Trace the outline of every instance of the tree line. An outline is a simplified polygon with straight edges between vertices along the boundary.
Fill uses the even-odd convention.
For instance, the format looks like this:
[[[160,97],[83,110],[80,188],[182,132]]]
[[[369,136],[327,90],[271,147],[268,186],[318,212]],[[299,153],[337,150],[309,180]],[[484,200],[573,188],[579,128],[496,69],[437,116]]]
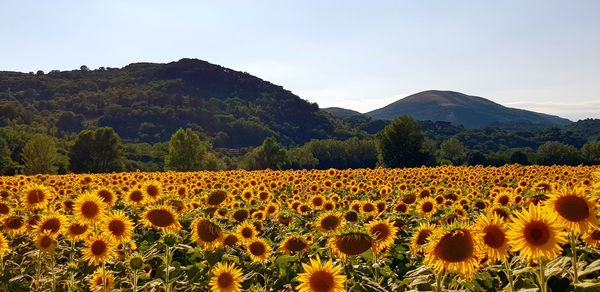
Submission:
[[[1,174],[80,173],[100,173],[137,170],[148,171],[160,171],[164,170],[185,171],[235,169],[304,169],[396,167],[412,167],[442,165],[502,165],[507,163],[553,165],[600,164],[600,141],[589,141],[579,148],[556,141],[549,141],[536,148],[514,148],[488,153],[467,148],[457,137],[450,137],[439,143],[426,137],[418,122],[406,115],[393,121],[371,138],[366,139],[352,138],[345,140],[324,139],[310,141],[298,147],[285,147],[273,137],[266,137],[258,147],[243,149],[232,155],[223,149],[215,148],[209,140],[202,137],[201,133],[190,128],[177,130],[167,142],[154,144],[140,143],[124,143],[114,129],[107,127],[81,131],[68,142],[43,133],[32,134],[21,146],[18,159],[14,159],[5,137],[12,132],[0,132],[0,170]]]

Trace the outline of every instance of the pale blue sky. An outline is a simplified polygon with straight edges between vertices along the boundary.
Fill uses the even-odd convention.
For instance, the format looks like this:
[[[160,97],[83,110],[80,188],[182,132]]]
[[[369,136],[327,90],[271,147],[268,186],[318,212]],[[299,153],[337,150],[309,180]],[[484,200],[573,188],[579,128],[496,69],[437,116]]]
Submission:
[[[406,95],[429,89],[446,89],[485,97],[501,104],[560,115],[575,120],[587,117],[600,118],[600,1],[358,1],[124,1],[52,1],[0,0],[0,70],[23,71],[77,69],[84,63],[90,67],[121,67],[130,63],[144,61],[165,63],[183,58],[197,58],[249,73],[283,86],[305,99],[319,103],[320,107],[339,106],[363,112],[377,108]]]

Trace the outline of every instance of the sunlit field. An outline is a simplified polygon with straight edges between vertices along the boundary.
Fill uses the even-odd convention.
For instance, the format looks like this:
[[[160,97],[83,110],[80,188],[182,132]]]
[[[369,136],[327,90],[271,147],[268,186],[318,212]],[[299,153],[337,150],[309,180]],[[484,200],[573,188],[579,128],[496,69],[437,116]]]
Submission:
[[[565,291],[571,289],[600,289],[600,232],[597,207],[600,200],[600,170],[593,167],[547,167],[510,165],[503,167],[438,167],[434,168],[283,171],[253,171],[130,173],[0,177],[0,222],[2,229],[0,240],[0,291],[82,291],[363,291],[450,290],[493,291],[538,288],[542,291]]]

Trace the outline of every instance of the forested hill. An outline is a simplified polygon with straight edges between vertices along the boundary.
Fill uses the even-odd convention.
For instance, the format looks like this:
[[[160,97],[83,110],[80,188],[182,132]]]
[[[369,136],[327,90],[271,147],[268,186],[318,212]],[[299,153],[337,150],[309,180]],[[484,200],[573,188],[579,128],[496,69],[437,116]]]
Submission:
[[[196,59],[184,59],[167,64],[139,63],[131,64],[123,68],[101,68],[93,71],[82,65],[81,70],[28,73],[0,72],[0,127],[13,123],[46,125],[63,134],[76,133],[84,128],[108,126],[114,128],[124,140],[146,142],[166,141],[179,128],[191,128],[199,131],[210,138],[216,147],[242,147],[259,145],[266,137],[273,136],[282,143],[288,145],[300,145],[311,139],[335,138],[342,139],[358,134],[346,123],[319,109],[317,104],[306,101],[283,88],[246,73],[233,70]]]

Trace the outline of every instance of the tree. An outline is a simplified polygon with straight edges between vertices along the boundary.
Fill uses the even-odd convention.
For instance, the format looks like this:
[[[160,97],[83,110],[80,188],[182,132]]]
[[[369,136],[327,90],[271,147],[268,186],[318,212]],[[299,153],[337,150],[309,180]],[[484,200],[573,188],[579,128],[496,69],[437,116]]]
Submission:
[[[427,155],[422,149],[424,137],[417,122],[413,119],[407,116],[402,116],[393,121],[377,134],[376,143],[379,163],[388,167],[411,167],[420,166],[426,164],[428,159]]]
[[[288,150],[289,168],[294,169],[310,169],[314,168],[319,164],[319,160],[305,147],[299,147]]]
[[[278,143],[276,139],[272,137],[267,137],[260,146],[257,147],[247,154],[246,159],[246,163],[248,168],[253,169],[264,169],[268,168],[273,169],[282,169],[288,162],[288,158],[286,149],[282,145]]]
[[[469,152],[466,158],[466,161],[467,165],[472,165],[470,166],[479,165],[484,165],[487,163],[486,158],[486,157],[482,152],[478,151],[473,151]]]
[[[600,164],[600,141],[592,141],[594,142],[589,142],[583,145],[581,149],[581,155],[585,162],[593,165]]]
[[[515,163],[523,165],[527,165],[529,164],[529,160],[527,154],[520,150],[516,150],[518,151],[514,151],[511,155],[510,160],[511,163]]]
[[[11,152],[8,143],[2,138],[0,138],[0,174],[11,174],[13,165],[14,163],[11,157]]]
[[[463,144],[457,139],[453,137],[448,139],[441,143],[440,148],[440,159],[446,159],[450,161],[455,165],[461,164],[464,158],[465,154],[465,148]]]
[[[38,134],[29,139],[22,149],[22,157],[25,168],[25,172],[28,174],[48,174],[55,173],[57,169],[55,165],[57,154],[57,148],[54,139],[45,135]]]
[[[547,142],[543,144],[538,148],[537,153],[537,160],[539,164],[544,165],[576,165],[580,163],[579,151],[575,147],[570,145],[566,145],[559,142],[554,141],[552,142]]]
[[[199,134],[191,129],[184,130],[180,128],[171,136],[168,146],[168,153],[165,159],[165,169],[169,170],[184,171],[192,171],[201,169],[203,158],[207,151],[207,147],[201,142]]]
[[[70,163],[72,171],[77,173],[86,172],[95,172],[100,173],[123,170],[122,153],[122,148],[119,136],[113,129],[109,127],[104,128],[100,128],[94,131],[90,130],[85,130],[79,133],[69,153]]]

